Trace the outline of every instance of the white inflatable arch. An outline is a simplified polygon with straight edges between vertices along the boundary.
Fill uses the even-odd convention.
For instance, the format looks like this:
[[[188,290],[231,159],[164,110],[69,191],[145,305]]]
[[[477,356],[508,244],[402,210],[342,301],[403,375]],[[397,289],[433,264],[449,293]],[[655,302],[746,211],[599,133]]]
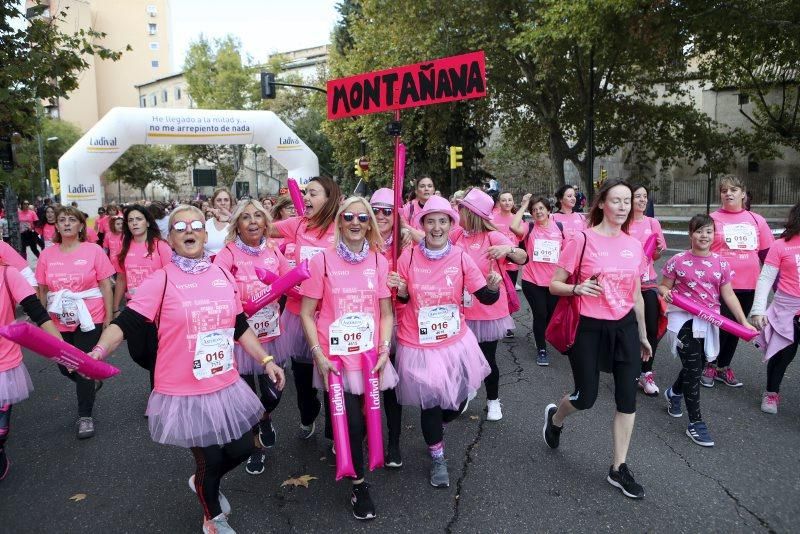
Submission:
[[[258,144],[288,170],[288,176],[302,184],[319,174],[318,158],[297,135],[270,111],[244,111],[188,109],[128,108],[117,107],[111,110],[59,159],[59,169],[61,188],[61,203],[67,205],[76,200],[81,210],[94,216],[104,200],[100,175],[107,169],[133,144]]]

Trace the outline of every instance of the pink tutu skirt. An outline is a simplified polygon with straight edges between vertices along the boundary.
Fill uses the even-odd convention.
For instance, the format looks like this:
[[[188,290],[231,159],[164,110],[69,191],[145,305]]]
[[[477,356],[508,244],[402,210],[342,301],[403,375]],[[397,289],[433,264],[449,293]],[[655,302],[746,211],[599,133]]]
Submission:
[[[152,439],[156,442],[184,447],[204,447],[212,445],[223,445],[241,437],[259,421],[264,411],[262,403],[242,379],[238,379],[235,383],[217,392],[205,394],[184,396],[163,394],[153,391],[149,399],[146,413],[149,419],[149,427]]]
[[[241,345],[237,343],[234,347],[234,357],[237,369],[240,375],[259,375],[264,374],[264,366],[258,361],[248,354]],[[275,344],[276,338],[260,344],[268,354],[275,357],[275,363],[283,368],[286,360],[281,361],[281,358],[279,358]]]
[[[473,320],[467,319],[466,322],[469,328],[473,333],[479,343],[486,342],[496,341],[504,338],[507,331],[515,328],[515,324],[513,319],[510,315],[503,318],[492,320]]]
[[[33,391],[33,386],[28,372],[23,362],[17,366],[0,373],[0,407],[9,404],[15,404],[28,398],[31,391]]]
[[[344,370],[341,375],[345,392],[357,395],[364,395],[364,380],[361,370],[354,371],[348,370]],[[388,359],[380,374],[380,390],[382,391],[395,388],[399,381],[398,374]],[[324,391],[324,383],[320,374],[315,368],[313,378],[313,384],[315,388]]]
[[[280,317],[280,327],[281,333],[274,341],[274,345],[276,352],[275,356],[281,365],[291,359],[301,363],[313,363],[313,357],[307,342],[299,315],[293,313],[285,308]]]
[[[421,349],[398,344],[396,362],[399,379],[396,394],[400,404],[418,406],[425,409],[439,406],[445,409],[457,409],[466,398],[480,388],[483,380],[491,371],[471,330],[467,329],[461,340],[445,347],[439,348],[435,346]]]

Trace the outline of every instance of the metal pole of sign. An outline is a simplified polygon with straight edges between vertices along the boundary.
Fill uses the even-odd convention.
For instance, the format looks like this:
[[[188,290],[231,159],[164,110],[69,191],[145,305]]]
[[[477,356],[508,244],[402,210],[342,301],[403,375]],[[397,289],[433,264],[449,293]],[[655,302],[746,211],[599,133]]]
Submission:
[[[587,134],[588,138],[587,145],[586,163],[589,183],[586,185],[589,196],[588,200],[592,202],[594,195],[594,157],[595,153],[594,138],[594,130],[595,126],[594,119],[595,76],[594,59],[594,48],[592,47],[590,51],[589,82],[590,91],[587,115]]]
[[[709,170],[708,174],[706,202],[706,214],[710,214],[710,207],[712,190],[713,176],[712,171]]]
[[[256,186],[256,199],[260,199],[259,187],[258,164],[257,153],[257,149],[255,146],[253,147],[254,159],[255,178]]]

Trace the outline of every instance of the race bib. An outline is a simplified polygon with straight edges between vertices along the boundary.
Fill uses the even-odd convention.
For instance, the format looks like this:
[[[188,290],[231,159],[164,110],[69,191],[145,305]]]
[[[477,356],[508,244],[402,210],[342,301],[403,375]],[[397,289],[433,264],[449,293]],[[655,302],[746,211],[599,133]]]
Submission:
[[[280,311],[280,306],[278,302],[274,302],[261,309],[252,316],[247,319],[247,322],[257,335],[259,339],[264,339],[273,338],[280,335],[280,327],[279,323]]]
[[[357,354],[368,351],[374,347],[375,324],[373,315],[369,313],[347,313],[332,323],[329,328],[329,349],[331,355],[344,356],[351,354]]]
[[[62,298],[62,311],[58,318],[61,324],[67,327],[73,327],[79,324],[77,306],[73,300],[68,298]]]
[[[458,305],[450,304],[448,305],[422,307],[419,312],[418,318],[419,340],[419,344],[434,344],[454,336],[460,332],[460,317]]]
[[[535,239],[534,241],[533,258],[532,258],[534,262],[552,263],[557,263],[560,253],[560,242],[555,240]]]
[[[310,259],[325,249],[322,247],[300,246],[300,260],[301,262],[306,259]]]
[[[756,228],[748,224],[740,223],[742,224],[728,224],[723,226],[724,239],[728,248],[732,250],[756,250],[758,246],[758,240]]]
[[[463,295],[463,306],[466,307],[472,307],[473,301],[473,297],[471,293],[470,293],[465,289],[464,288]]]
[[[199,380],[208,379],[234,369],[233,350],[233,340],[234,328],[224,328],[198,333],[195,346],[195,352],[193,364],[193,373],[195,378]]]

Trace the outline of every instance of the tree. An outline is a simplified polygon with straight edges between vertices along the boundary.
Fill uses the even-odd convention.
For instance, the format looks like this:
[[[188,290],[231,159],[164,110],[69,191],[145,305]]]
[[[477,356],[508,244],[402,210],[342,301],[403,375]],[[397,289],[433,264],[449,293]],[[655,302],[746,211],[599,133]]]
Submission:
[[[172,191],[176,191],[178,186],[173,173],[179,168],[172,150],[164,147],[149,145],[132,145],[110,168],[107,176],[110,181],[121,181],[141,191],[142,197],[146,199],[146,187],[152,183],[157,183]]]
[[[58,169],[58,159],[78,141],[82,134],[76,126],[68,122],[57,119],[44,118],[41,123],[39,134],[43,145],[44,164],[45,174],[50,169]],[[38,183],[41,173],[38,142],[37,136],[22,140],[17,149],[17,164],[22,182],[26,187],[33,180]],[[32,191],[27,193],[32,196]]]

